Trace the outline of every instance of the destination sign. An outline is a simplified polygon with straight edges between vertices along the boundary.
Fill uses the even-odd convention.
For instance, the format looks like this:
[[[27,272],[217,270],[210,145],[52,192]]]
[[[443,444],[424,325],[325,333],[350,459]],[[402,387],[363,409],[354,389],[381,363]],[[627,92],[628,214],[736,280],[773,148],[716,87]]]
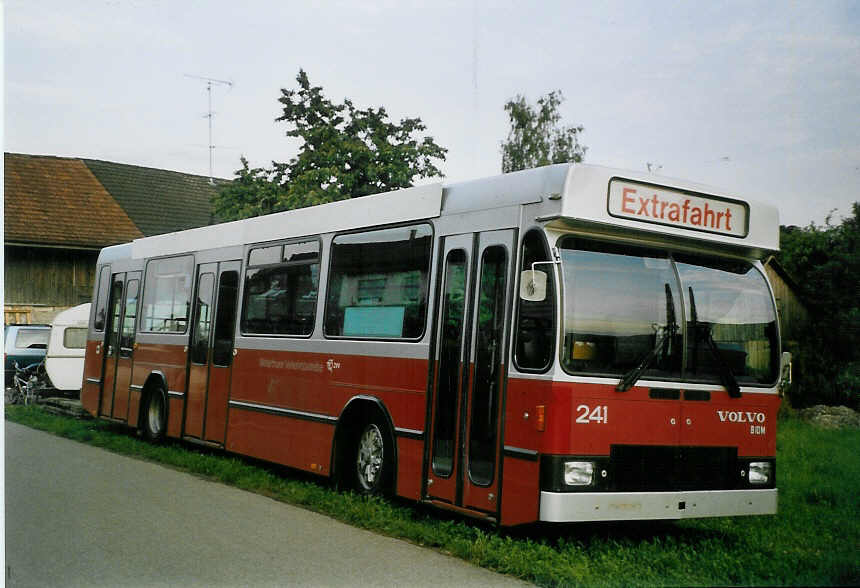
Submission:
[[[693,194],[658,186],[614,179],[609,182],[608,211],[612,216],[700,231],[743,237],[747,236],[748,218],[748,208],[745,203]]]

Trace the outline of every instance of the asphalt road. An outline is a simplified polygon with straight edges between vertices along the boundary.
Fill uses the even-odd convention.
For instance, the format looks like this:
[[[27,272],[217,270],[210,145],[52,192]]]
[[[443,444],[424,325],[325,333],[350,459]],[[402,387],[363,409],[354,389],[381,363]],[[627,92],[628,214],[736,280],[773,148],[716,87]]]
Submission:
[[[459,560],[397,540],[379,536],[264,497],[200,479],[190,475],[42,433],[7,421],[5,425],[6,455],[6,586],[255,586],[278,585],[329,586],[525,586],[516,580],[477,568]]]

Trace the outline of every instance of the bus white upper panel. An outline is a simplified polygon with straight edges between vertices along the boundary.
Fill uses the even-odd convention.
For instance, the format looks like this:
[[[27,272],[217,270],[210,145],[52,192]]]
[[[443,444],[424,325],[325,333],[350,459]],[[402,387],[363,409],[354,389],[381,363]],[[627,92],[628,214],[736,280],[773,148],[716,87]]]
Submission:
[[[134,240],[132,247],[132,258],[147,258],[192,251],[262,242],[272,240],[341,231],[357,228],[438,217],[440,213],[442,197],[442,183],[434,183],[405,189],[252,218]]]

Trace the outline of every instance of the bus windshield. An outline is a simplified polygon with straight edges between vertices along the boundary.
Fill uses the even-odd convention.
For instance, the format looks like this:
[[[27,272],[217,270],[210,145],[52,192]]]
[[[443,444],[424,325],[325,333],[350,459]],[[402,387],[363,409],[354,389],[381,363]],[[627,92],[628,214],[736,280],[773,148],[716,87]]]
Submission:
[[[767,283],[762,273],[748,262],[700,256],[566,237],[560,243],[564,281],[564,338],[561,363],[568,373],[620,377],[631,376],[662,380],[679,380],[708,383],[734,381],[743,385],[772,385],[777,378],[779,349],[775,310]]]

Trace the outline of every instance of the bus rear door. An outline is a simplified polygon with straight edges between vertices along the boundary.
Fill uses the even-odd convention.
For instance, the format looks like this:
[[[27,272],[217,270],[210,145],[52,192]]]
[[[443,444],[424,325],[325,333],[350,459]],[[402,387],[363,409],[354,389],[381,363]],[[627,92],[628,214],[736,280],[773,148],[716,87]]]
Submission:
[[[131,382],[138,297],[140,286],[140,272],[113,273],[110,289],[104,347],[105,351],[102,378],[102,388],[99,415],[125,421],[128,417],[129,401],[129,387]]]

